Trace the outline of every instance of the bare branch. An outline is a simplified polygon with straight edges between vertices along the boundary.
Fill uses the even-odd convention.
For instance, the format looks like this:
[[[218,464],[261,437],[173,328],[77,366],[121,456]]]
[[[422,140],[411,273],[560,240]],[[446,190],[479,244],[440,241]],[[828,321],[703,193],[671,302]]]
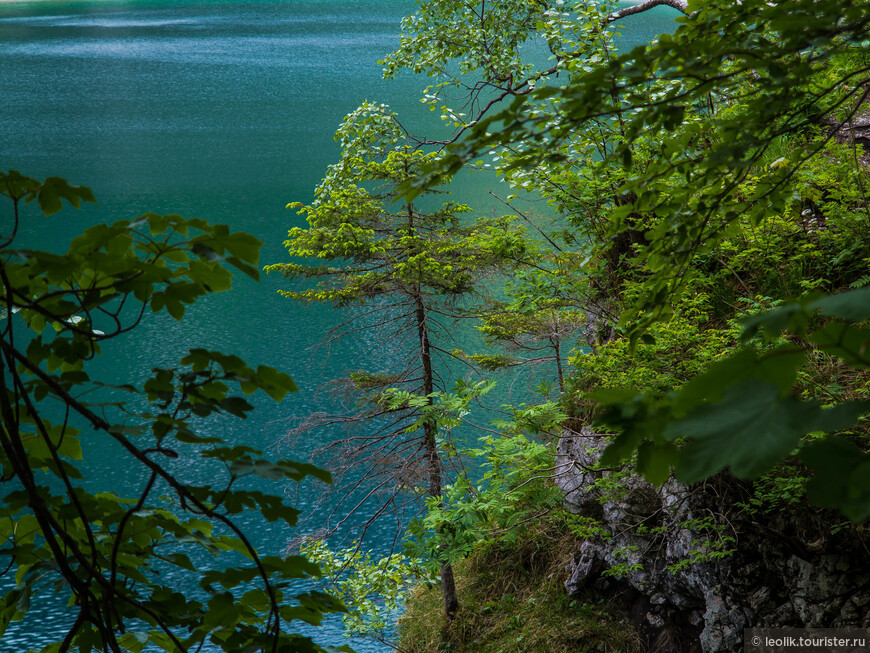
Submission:
[[[606,22],[609,23],[623,18],[632,15],[644,12],[657,6],[665,5],[678,10],[685,14],[688,14],[688,4],[687,0],[644,0],[643,2],[627,7],[612,13],[607,18]]]

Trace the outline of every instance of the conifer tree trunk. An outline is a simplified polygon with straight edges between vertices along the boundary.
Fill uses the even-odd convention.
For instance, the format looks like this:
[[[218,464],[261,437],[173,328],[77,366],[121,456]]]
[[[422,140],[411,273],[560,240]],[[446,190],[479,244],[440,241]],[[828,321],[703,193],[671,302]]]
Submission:
[[[426,313],[420,289],[418,285],[414,290],[416,307],[415,314],[420,342],[420,351],[423,370],[423,392],[428,397],[434,390],[434,381],[431,360],[431,354],[429,337],[426,321]],[[424,426],[424,445],[428,462],[429,480],[429,495],[440,500],[442,491],[442,465],[438,451],[436,438],[437,426],[433,421],[425,421]],[[440,573],[446,618],[453,620],[459,606],[452,565],[445,561],[441,561]]]
[[[419,341],[419,353],[422,365],[423,393],[431,404],[431,395],[434,391],[434,377],[431,356],[431,348],[426,317],[426,309],[420,284],[415,284],[412,289],[415,306],[415,320],[417,325]],[[428,463],[429,481],[429,495],[440,500],[442,495],[442,463],[438,452],[436,436],[437,432],[437,423],[428,419],[423,426],[424,446]],[[452,565],[442,559],[440,569],[445,616],[452,621],[459,607]],[[412,205],[407,205],[409,229],[413,232],[414,226],[414,213]]]
[[[554,336],[551,340],[555,353],[555,357],[557,369],[557,376],[560,393],[564,394],[565,390],[564,385],[564,378],[561,353],[561,340],[559,336]]]

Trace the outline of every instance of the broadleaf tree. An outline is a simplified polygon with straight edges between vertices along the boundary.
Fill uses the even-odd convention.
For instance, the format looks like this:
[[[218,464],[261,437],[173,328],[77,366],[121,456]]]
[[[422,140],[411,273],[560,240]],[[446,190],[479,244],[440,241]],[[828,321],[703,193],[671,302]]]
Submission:
[[[46,216],[60,211],[64,200],[75,207],[95,200],[90,190],[55,177],[40,181],[10,170],[0,175],[0,194],[5,198],[6,220],[0,240],[0,368],[0,442],[3,497],[0,501],[0,557],[9,589],[0,601],[0,633],[39,604],[44,593],[68,594],[71,624],[64,638],[42,650],[195,651],[207,645],[226,651],[322,651],[309,637],[294,634],[292,622],[319,623],[323,614],[344,609],[338,601],[320,592],[293,593],[290,582],[319,575],[318,568],[301,557],[262,556],[236,522],[241,511],[258,511],[265,520],[295,525],[299,511],[285,502],[282,484],[311,476],[329,482],[329,473],[295,460],[269,460],[258,450],[226,441],[204,425],[208,418],[245,418],[253,408],[244,397],[259,391],[278,401],[296,388],[291,377],[265,365],[253,368],[236,356],[194,348],[172,368],[156,368],[139,388],[125,379],[92,379],[91,363],[110,340],[129,346],[138,326],[165,313],[180,321],[188,306],[204,295],[230,287],[233,268],[256,279],[260,242],[252,236],[201,220],[154,214],[88,227],[62,255],[18,246],[21,223],[41,217],[25,206],[35,200]],[[113,465],[126,467],[139,488],[128,497],[100,484],[97,462],[83,459],[93,441],[113,442]],[[179,459],[215,470],[208,484],[186,482]],[[248,488],[246,478],[254,475],[281,482],[275,494]]]
[[[421,177],[405,185],[410,196],[447,168],[455,170],[457,161],[495,172],[511,191],[500,199],[531,226],[542,246],[534,265],[519,272],[510,292],[511,302],[495,306],[491,318],[480,328],[491,343],[506,346],[509,356],[476,355],[471,358],[486,368],[511,367],[525,363],[554,362],[560,392],[566,384],[564,367],[572,349],[582,338],[590,346],[611,336],[621,310],[621,269],[640,239],[640,229],[629,228],[612,236],[609,232],[610,211],[615,207],[629,208],[634,195],[621,189],[626,177],[621,158],[612,156],[630,138],[623,119],[605,116],[591,122],[589,130],[561,130],[559,139],[540,136],[561,124],[564,103],[552,90],[560,86],[571,88],[592,71],[607,67],[617,56],[617,31],[625,18],[663,4],[685,11],[685,2],[650,2],[618,10],[613,2],[529,2],[525,0],[461,3],[444,0],[428,0],[403,21],[403,34],[399,48],[385,58],[384,76],[392,77],[405,68],[432,76],[439,80],[424,90],[422,100],[453,130],[443,138],[417,138],[419,147],[447,148],[444,156]],[[531,192],[546,200],[552,219],[518,209],[519,203]],[[587,265],[591,252],[599,249],[606,266]],[[518,136],[530,121],[532,137],[525,139]],[[628,146],[639,162],[644,159],[634,144]],[[521,106],[525,112],[522,123],[514,119]],[[625,222],[633,225],[638,216],[629,214]]]
[[[853,426],[867,411],[866,402],[803,401],[787,396],[795,391],[794,354],[819,349],[844,365],[865,370],[863,326],[867,298],[858,291],[815,300],[813,291],[837,291],[866,284],[861,229],[867,219],[867,166],[855,136],[855,125],[868,114],[870,16],[865,3],[806,0],[786,2],[700,0],[696,2],[646,2],[605,16],[602,25],[664,3],[683,11],[676,30],[632,51],[593,58],[555,55],[556,67],[569,73],[567,82],[510,93],[515,101],[475,115],[438,163],[403,188],[409,199],[444,174],[451,174],[490,151],[511,152],[504,173],[515,178],[534,178],[577,167],[572,148],[579,135],[609,130],[595,166],[609,172],[610,190],[598,206],[598,249],[609,266],[591,266],[590,277],[613,273],[624,307],[615,334],[636,343],[650,341],[649,325],[670,319],[683,298],[704,286],[704,276],[723,269],[748,291],[752,287],[722,259],[722,252],[745,243],[780,229],[784,219],[803,228],[805,239],[821,241],[836,228],[829,267],[841,280],[801,277],[800,264],[787,271],[797,280],[778,279],[788,292],[804,297],[795,305],[749,322],[745,348],[675,394],[600,393],[592,396],[603,409],[600,426],[617,428],[619,434],[604,457],[609,464],[637,459],[637,469],[659,484],[673,467],[679,477],[696,482],[726,467],[739,476],[753,479],[795,452],[816,475],[808,487],[808,496],[857,520],[867,516],[861,479],[863,454],[850,460],[850,480],[833,479],[837,462],[864,449],[833,436],[819,436]],[[753,412],[750,429],[734,428],[725,433],[716,426],[720,418]],[[751,337],[757,324],[763,323],[775,341],[765,343]],[[576,189],[600,184],[600,178],[576,178]],[[846,315],[824,314],[827,306],[850,307]],[[783,352],[775,343],[783,332],[792,345]],[[564,13],[587,11],[591,4],[578,3]],[[782,386],[763,377],[789,378]],[[854,184],[851,201],[843,184]],[[827,168],[839,170],[840,178],[823,172]],[[548,101],[558,110],[541,111]]]

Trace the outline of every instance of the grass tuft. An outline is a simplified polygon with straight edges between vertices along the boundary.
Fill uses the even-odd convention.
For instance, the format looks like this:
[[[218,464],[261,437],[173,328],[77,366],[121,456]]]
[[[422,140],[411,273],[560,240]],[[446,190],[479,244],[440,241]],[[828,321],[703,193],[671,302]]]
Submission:
[[[578,546],[577,536],[571,533],[564,520],[550,516],[524,532],[514,542],[490,541],[482,543],[470,557],[454,567],[461,608],[454,621],[449,623],[444,619],[440,587],[419,587],[408,600],[406,612],[399,622],[399,650],[405,653],[431,653],[448,651],[458,653],[531,653],[592,652],[625,653],[642,651],[640,638],[628,623],[627,614],[615,601],[591,594],[568,597],[563,587],[566,566]]]

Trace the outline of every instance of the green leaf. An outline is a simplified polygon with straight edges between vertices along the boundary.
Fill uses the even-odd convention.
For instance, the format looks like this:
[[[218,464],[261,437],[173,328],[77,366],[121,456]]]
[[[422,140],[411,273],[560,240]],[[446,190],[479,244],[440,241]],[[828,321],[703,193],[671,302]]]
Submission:
[[[18,608],[19,602],[23,594],[23,590],[16,588],[7,593],[0,601],[0,636],[2,636],[11,621],[17,621],[23,617]]]
[[[699,482],[728,467],[735,476],[748,479],[758,477],[797,448],[803,435],[816,431],[833,431],[851,426],[870,406],[870,402],[851,402],[824,410],[818,402],[802,402],[790,396],[782,397],[777,386],[759,381],[748,381],[729,388],[720,403],[699,406],[686,417],[673,422],[664,430],[668,438],[687,437],[692,438],[681,451],[676,469],[678,478],[687,483]]]
[[[233,567],[225,570],[211,570],[201,573],[200,586],[205,589],[216,583],[227,589],[231,589],[243,584],[248,583],[259,576],[259,570],[255,567],[242,568],[238,567]]]
[[[807,305],[807,309],[818,309],[822,314],[851,322],[858,322],[870,318],[870,286],[860,289],[827,296],[816,300]]]
[[[820,506],[839,510],[851,520],[859,522],[870,517],[870,484],[867,479],[870,478],[870,455],[862,451],[852,442],[840,437],[829,437],[820,441],[809,444],[800,451],[800,458],[815,472],[807,485],[807,498],[813,503]]]
[[[673,443],[657,444],[647,441],[639,445],[636,469],[647,480],[658,488],[669,479],[672,466],[676,463],[678,456],[678,449]]]
[[[245,418],[247,413],[253,410],[253,406],[243,399],[239,397],[228,397],[218,402],[220,407],[227,412],[238,417]]]
[[[760,356],[753,349],[747,348],[741,349],[735,354],[713,364],[702,374],[694,378],[679,389],[674,402],[675,411],[680,415],[704,401],[718,401],[728,388],[740,382],[753,380],[775,385],[779,388],[780,395],[785,395],[793,386],[796,380],[798,368],[806,361],[806,355],[802,349],[789,345],[785,345]]]
[[[858,328],[836,321],[830,321],[810,336],[809,340],[827,353],[837,356],[850,366],[863,369],[870,367],[870,352],[868,348],[870,344],[870,330]]]
[[[235,257],[246,263],[256,265],[259,259],[259,252],[263,244],[260,240],[249,234],[242,232],[236,232],[221,238],[219,242]]]
[[[270,397],[276,401],[281,401],[288,392],[297,392],[298,388],[293,380],[290,376],[271,367],[259,365],[256,371],[256,377],[260,384],[260,386]]]
[[[65,179],[57,177],[48,177],[36,193],[39,206],[46,216],[59,212],[62,208],[62,199],[66,199],[74,208],[80,208],[82,201],[96,203],[93,193],[89,188],[82,186],[71,186]]]
[[[242,607],[235,600],[232,594],[228,592],[222,592],[214,595],[208,602],[208,607],[203,625],[209,628],[218,628],[237,623],[239,617],[242,611]]]

